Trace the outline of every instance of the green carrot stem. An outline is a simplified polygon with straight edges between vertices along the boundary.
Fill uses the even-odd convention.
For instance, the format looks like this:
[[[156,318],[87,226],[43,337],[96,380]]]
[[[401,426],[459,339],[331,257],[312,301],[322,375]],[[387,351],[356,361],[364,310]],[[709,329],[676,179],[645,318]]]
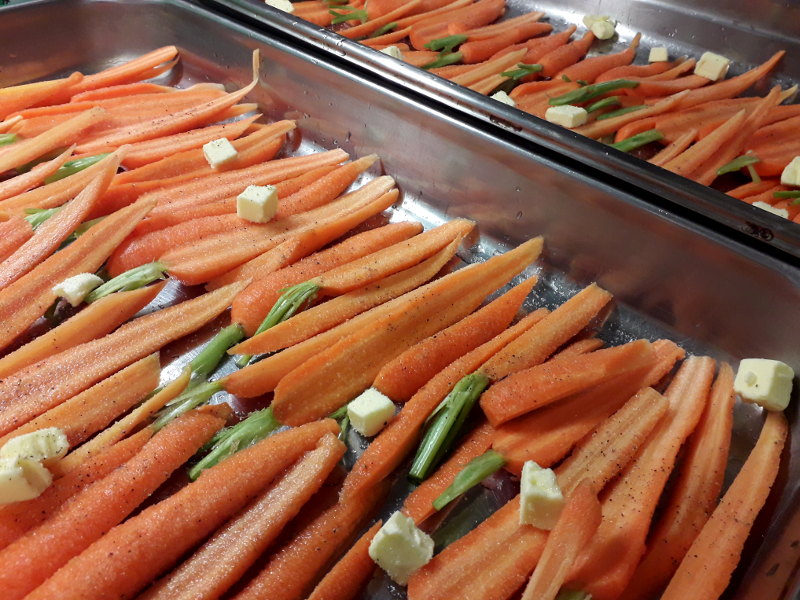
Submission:
[[[383,26],[378,29],[369,36],[369,38],[375,38],[390,32],[396,29],[399,23],[395,22],[391,22]]]
[[[730,162],[724,165],[717,170],[717,175],[722,175],[739,170],[750,165],[760,162],[760,158],[752,154],[744,154],[734,159]]]
[[[86,298],[86,302],[91,303],[113,293],[121,291],[128,291],[138,289],[154,281],[165,278],[167,269],[165,264],[157,262],[151,262],[131,269],[113,278],[92,291]]]
[[[609,96],[611,97],[604,98],[588,106],[586,110],[590,113],[601,109],[615,107],[621,104],[619,96]]]
[[[636,105],[622,108],[618,110],[612,111],[598,116],[596,120],[602,120],[612,118],[633,112],[641,110],[648,107],[645,105]]]
[[[641,133],[616,143],[610,144],[611,147],[625,152],[629,152],[647,144],[663,139],[663,133],[655,129],[652,129]]]
[[[773,197],[777,199],[789,199],[800,198],[800,190],[794,190],[790,191],[777,191],[773,193]]]
[[[421,68],[427,70],[446,66],[460,62],[463,58],[463,55],[459,52],[449,52],[451,53],[442,52],[436,60],[422,66]]]
[[[472,488],[504,466],[506,462],[503,456],[494,450],[488,450],[487,452],[469,462],[456,476],[453,482],[433,503],[435,509],[440,510],[452,501]]]
[[[339,421],[340,420],[347,416],[347,403],[329,415],[329,418]]]
[[[46,221],[60,210],[62,207],[54,207],[56,208],[45,209],[29,208],[25,209],[26,217],[24,217],[26,221],[28,221],[34,231],[35,230]]]
[[[45,179],[45,184],[55,182],[81,171],[98,162],[110,154],[108,153],[102,153],[97,155],[80,158],[64,163],[56,172]]]
[[[207,403],[215,393],[223,391],[222,385],[217,381],[199,384],[193,387],[184,392],[168,404],[158,413],[155,421],[152,426],[157,431],[179,416],[191,410]]]
[[[340,422],[340,434],[339,432],[338,437],[341,441],[345,442],[347,437],[347,433],[349,428],[350,422],[349,416],[345,415]]]
[[[590,600],[591,596],[587,593],[583,591],[579,590],[571,590],[566,588],[562,588],[557,596],[556,600]]]
[[[571,104],[580,104],[609,92],[620,89],[637,87],[639,83],[635,81],[620,79],[585,86],[581,88],[550,99],[548,104],[555,106]]]
[[[233,324],[219,331],[205,346],[202,350],[190,363],[190,368],[192,372],[192,377],[195,381],[207,379],[216,369],[221,361],[227,356],[227,350],[245,337],[243,328],[238,324]]]
[[[368,18],[367,11],[362,9],[357,9],[346,5],[337,6],[337,10],[331,9],[327,12],[334,16],[331,22],[334,25],[340,24],[352,20],[359,20],[362,24],[366,22]]]
[[[461,34],[457,34],[435,39],[424,45],[424,47],[432,51],[447,52],[447,53],[452,52],[455,47],[467,41],[468,36]]]
[[[13,134],[0,134],[0,146],[15,143],[18,139],[18,135],[11,133]]]
[[[544,68],[539,64],[534,64],[518,63],[516,69],[500,73],[501,76],[507,77],[515,81],[517,81],[525,76],[539,72]]]
[[[755,169],[752,164],[746,166],[747,171],[750,176],[753,183],[758,184],[762,182],[761,178]]]

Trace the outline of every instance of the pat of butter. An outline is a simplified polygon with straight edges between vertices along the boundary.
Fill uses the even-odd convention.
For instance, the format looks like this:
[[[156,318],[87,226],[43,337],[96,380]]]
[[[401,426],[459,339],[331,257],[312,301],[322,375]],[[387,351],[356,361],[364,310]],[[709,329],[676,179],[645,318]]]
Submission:
[[[400,49],[396,46],[389,46],[379,51],[396,59],[403,60],[403,55]]]
[[[727,73],[730,64],[730,60],[723,56],[710,52],[705,52],[697,63],[695,67],[694,73],[702,77],[715,81],[724,78]]]
[[[277,188],[271,185],[263,186],[249,185],[237,198],[237,215],[241,218],[256,223],[265,223],[271,220],[276,214],[278,207],[278,201]]]
[[[658,62],[669,62],[669,55],[667,47],[655,47],[650,49],[648,61],[651,63]]]
[[[81,273],[66,279],[52,288],[52,292],[58,296],[64,298],[74,307],[78,306],[85,298],[89,294],[96,288],[104,283],[103,279],[96,275],[91,273]]]
[[[513,107],[516,106],[516,102],[504,91],[499,91],[489,97],[497,101]]]
[[[602,40],[607,40],[612,38],[616,32],[614,23],[609,20],[595,21],[591,26],[590,29],[597,39]]]
[[[787,209],[776,208],[769,204],[765,202],[761,201],[757,201],[752,204],[752,206],[756,207],[781,217],[788,219],[789,213]]]
[[[433,556],[434,543],[430,536],[415,526],[414,520],[397,510],[386,522],[376,534],[369,546],[369,555],[397,584],[406,585],[411,575],[417,570],[429,562]]]
[[[265,4],[288,13],[294,13],[294,8],[292,3],[288,0],[265,0]]]
[[[545,119],[550,122],[568,128],[573,128],[585,124],[588,118],[588,113],[584,108],[570,105],[563,105],[561,106],[555,106],[548,108],[545,114]]]
[[[395,413],[395,405],[389,398],[374,388],[369,388],[348,404],[347,411],[350,422],[354,429],[363,435],[369,437],[376,435],[391,419]]]
[[[69,448],[69,444],[66,434],[58,427],[49,427],[14,437],[5,443],[0,449],[0,459],[12,459],[16,458],[51,464],[66,455]]]
[[[554,472],[550,469],[543,469],[533,461],[526,461],[523,466],[521,477],[520,508],[520,523],[532,525],[540,529],[547,530],[553,529],[561,513],[565,502]]]
[[[743,359],[740,363],[734,382],[734,391],[741,396],[744,401],[758,404],[769,411],[783,411],[789,403],[794,375],[793,369],[788,365],[780,361],[767,359]]]
[[[209,142],[203,145],[203,153],[210,166],[215,169],[233,160],[238,156],[238,152],[231,142],[226,138],[221,138]]]
[[[582,19],[584,26],[590,29],[592,25],[598,22],[607,21],[611,21],[610,16],[606,15],[596,15],[586,14]]]
[[[800,187],[800,156],[796,156],[784,169],[781,175],[781,184],[789,186],[796,186]]]
[[[0,505],[28,500],[38,497],[52,482],[52,475],[41,463],[31,460],[16,458],[1,458],[0,463]]]

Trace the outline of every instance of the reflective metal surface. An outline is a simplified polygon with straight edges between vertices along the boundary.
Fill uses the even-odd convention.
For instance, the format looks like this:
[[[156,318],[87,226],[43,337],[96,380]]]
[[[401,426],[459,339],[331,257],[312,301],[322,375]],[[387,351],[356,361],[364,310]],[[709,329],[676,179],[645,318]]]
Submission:
[[[465,260],[477,260],[540,233],[546,237],[546,252],[538,267],[542,279],[529,306],[554,305],[594,279],[616,295],[617,309],[601,334],[611,344],[637,337],[668,336],[691,350],[734,362],[743,357],[779,357],[800,373],[800,351],[796,331],[800,318],[800,268],[752,249],[647,201],[636,188],[622,189],[615,180],[538,145],[526,144],[460,112],[444,113],[439,104],[427,102],[331,62],[327,54],[316,54],[236,24],[219,15],[179,1],[110,2],[44,1],[0,10],[0,85],[79,70],[94,71],[163,45],[176,44],[183,58],[170,80],[181,85],[214,80],[236,88],[250,80],[250,50],[261,49],[263,81],[251,97],[258,101],[268,119],[296,118],[300,127],[289,153],[340,146],[354,155],[380,154],[384,171],[395,176],[404,195],[390,219],[416,218],[433,225],[448,217],[465,216],[478,221],[480,238],[472,249],[459,254]],[[791,412],[792,438],[779,481],[758,522],[733,585],[732,598],[754,600],[792,597],[797,584],[791,581],[800,540],[800,461],[794,451],[800,442],[796,392]],[[472,526],[514,492],[506,480],[497,489],[469,495],[443,524],[444,533]],[[729,476],[739,468],[757,435],[762,417],[752,406],[738,405]],[[190,357],[210,329],[171,349],[172,369]],[[371,582],[367,598],[403,597],[382,579]],[[400,478],[386,512],[398,504],[408,487]],[[351,436],[356,452],[361,441]]]
[[[400,84],[411,93],[420,93],[494,125],[617,178],[620,184],[636,186],[667,201],[671,207],[688,209],[720,225],[729,233],[751,238],[754,245],[772,247],[790,261],[800,257],[800,226],[708,188],[476,93],[268,6],[261,0],[201,0],[262,28],[281,33],[392,82]],[[619,21],[618,40],[596,45],[591,53],[603,53],[620,49],[638,32],[642,33],[642,48],[666,45],[673,56],[690,55],[698,57],[706,49],[731,57],[735,64],[730,72],[737,73],[765,60],[780,49],[788,51],[770,82],[800,82],[800,6],[796,0],[713,0],[709,2],[630,0],[508,0],[508,17],[533,10],[543,10],[557,31],[570,22],[579,25],[584,14],[607,14]],[[756,91],[763,94],[769,88],[765,81]],[[646,51],[639,51],[640,57],[646,57]]]

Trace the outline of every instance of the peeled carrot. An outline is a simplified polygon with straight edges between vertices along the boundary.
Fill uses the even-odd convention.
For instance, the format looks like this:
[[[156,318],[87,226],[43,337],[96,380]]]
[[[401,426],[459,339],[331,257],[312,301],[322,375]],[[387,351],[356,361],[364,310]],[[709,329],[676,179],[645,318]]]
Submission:
[[[4,260],[13,254],[22,245],[33,236],[33,231],[30,224],[21,216],[16,215],[0,223],[0,260]]]
[[[593,122],[573,129],[575,132],[594,139],[613,133],[620,128],[628,123],[667,112],[678,106],[682,106],[682,100],[690,91],[684,91],[666,98],[647,108],[623,115]]]
[[[462,54],[464,63],[471,64],[492,58],[495,54],[507,46],[521,42],[538,35],[552,31],[552,25],[530,21],[500,32],[493,36],[482,39],[475,39],[471,35],[466,42],[459,47],[458,52]]]
[[[631,95],[649,98],[668,96],[686,90],[692,90],[703,87],[711,82],[709,79],[698,75],[687,75],[676,79],[666,80],[657,80],[632,78],[633,81],[638,81],[639,85],[635,88],[624,90]]]
[[[383,367],[376,377],[372,386],[394,400],[403,402],[409,399],[434,376],[452,362],[499,334],[509,325],[536,282],[535,278],[530,278],[496,300],[440,332],[416,344]]]
[[[231,300],[242,287],[237,284],[230,286],[155,312],[131,321],[105,337],[87,342],[36,363],[0,380],[0,434],[7,433],[121,368],[159,349],[167,343],[177,339],[197,329],[217,316],[229,306]]]
[[[522,62],[529,64],[537,64],[539,59],[557,48],[566,44],[577,29],[575,25],[570,25],[567,29],[561,32],[542,37],[529,40],[521,44],[511,46],[505,50],[501,50],[492,58],[496,58],[520,48],[525,48],[527,52],[523,57]],[[522,80],[527,82],[527,79]]]
[[[166,93],[176,92],[175,88],[170,87],[147,82],[135,82],[133,83],[110,85],[89,90],[73,94],[70,99],[71,103],[124,97],[141,94]]]
[[[180,417],[146,443],[142,450],[123,465],[98,482],[78,493],[64,508],[0,552],[5,564],[12,568],[4,569],[0,574],[5,596],[10,600],[25,596],[105,533],[124,519],[180,466],[189,458],[225,424],[224,418],[199,411],[192,411]]]
[[[74,147],[70,147],[54,159],[37,165],[27,173],[21,174],[0,183],[0,201],[7,199],[27,191],[42,184],[46,178],[55,173],[70,157]]]
[[[594,83],[599,76],[614,68],[617,68],[628,65],[633,61],[639,44],[640,34],[637,34],[630,43],[627,49],[617,53],[600,55],[579,61],[572,65],[563,69],[554,76],[554,78],[566,78],[573,81],[584,81],[588,83]]]
[[[111,294],[91,304],[61,324],[0,359],[0,379],[5,377],[29,365],[88,341],[105,335],[132,317],[152,301],[163,288],[164,284],[157,284],[136,290],[126,291]]]
[[[409,27],[421,21],[427,20],[437,16],[451,12],[456,9],[470,6],[474,0],[454,0],[450,1],[440,0],[423,0],[421,7],[425,10],[422,12],[402,18],[397,21],[397,28],[401,29]]]
[[[411,30],[410,26],[403,28],[398,28],[386,34],[372,38],[369,38],[361,41],[362,44],[376,49],[381,49],[382,46],[395,45],[399,42],[407,37]]]
[[[660,520],[656,523],[649,537],[648,549],[621,598],[628,600],[652,597],[667,583],[716,506],[722,488],[730,445],[734,402],[733,386],[734,372],[727,363],[723,363],[712,388],[710,398],[700,422],[689,440],[683,463],[679,469],[679,475]]]
[[[522,596],[522,600],[555,600],[574,560],[582,548],[586,546],[597,529],[601,520],[601,508],[597,498],[596,492],[588,482],[584,481],[568,496],[562,511],[554,528],[550,533],[540,559]]]
[[[623,65],[612,68],[598,76],[594,81],[597,83],[619,79],[626,79],[630,77],[646,77],[661,74],[670,69],[678,65],[682,61],[675,61],[671,62],[656,62],[645,65]]]
[[[598,338],[592,337],[581,339],[571,343],[558,352],[554,357],[578,356],[600,349],[604,346],[604,342]]]
[[[725,192],[729,196],[742,200],[751,196],[763,193],[764,192],[771,191],[780,184],[775,179],[766,179],[757,183],[752,181]]]
[[[317,448],[308,452],[299,462],[241,513],[217,532],[174,571],[159,581],[139,597],[143,600],[153,600],[158,598],[196,600],[218,598],[243,576],[247,570],[275,539],[283,528],[319,488],[344,454],[346,447],[333,433],[327,433],[320,441]]]
[[[663,600],[674,600],[687,597],[687,590],[691,590],[692,598],[699,600],[716,600],[728,585],[731,575],[739,561],[742,549],[757,515],[765,503],[778,472],[780,458],[788,433],[788,427],[785,416],[780,412],[769,412],[756,445],[732,484],[687,552],[676,573],[662,596]]]
[[[745,110],[740,110],[710,135],[691,146],[685,151],[661,166],[666,169],[680,175],[688,176],[701,167],[703,163],[716,153],[722,145],[728,143],[735,135],[737,131],[745,122],[746,114]]]
[[[653,353],[650,344],[645,340],[639,340],[624,345],[579,355],[558,357],[539,365],[514,373],[487,389],[480,398],[480,406],[492,425],[496,427],[509,420],[583,390],[614,377],[647,365],[650,361]]]
[[[70,77],[53,80],[30,83],[0,88],[0,121],[20,110],[46,101],[51,97],[79,82],[84,76],[79,73],[73,73]]]
[[[341,31],[341,35],[348,38],[353,39],[361,37],[367,37],[382,27],[416,11],[421,4],[421,0],[411,0],[406,2],[401,3],[392,10],[376,18],[371,18],[365,22],[348,28]]]
[[[449,28],[456,25],[464,31],[491,23],[499,18],[505,11],[505,0],[479,0],[474,3],[464,7],[438,14],[414,23],[409,38],[411,45],[418,50],[422,50],[425,44],[437,38],[446,36],[450,33]]]
[[[552,78],[568,67],[578,62],[584,56],[595,39],[594,35],[590,30],[580,39],[559,47],[541,57],[538,62],[542,67],[539,76]]]
[[[663,166],[684,152],[697,138],[697,129],[690,129],[665,147],[648,161],[652,164],[659,166]]]
[[[516,51],[482,63],[474,68],[465,73],[452,77],[450,80],[465,86],[471,86],[479,83],[486,78],[500,73],[506,71],[514,66],[521,60],[525,53],[524,48]]]
[[[319,439],[328,432],[337,433],[339,428],[333,420],[325,420],[275,434],[248,448],[241,451],[202,473],[198,479],[167,498],[115,527],[77,556],[34,592],[30,598],[52,598],[54,594],[65,600],[77,600],[92,596],[134,596],[153,580],[176,562],[182,555],[241,509],[280,473],[317,444]]]

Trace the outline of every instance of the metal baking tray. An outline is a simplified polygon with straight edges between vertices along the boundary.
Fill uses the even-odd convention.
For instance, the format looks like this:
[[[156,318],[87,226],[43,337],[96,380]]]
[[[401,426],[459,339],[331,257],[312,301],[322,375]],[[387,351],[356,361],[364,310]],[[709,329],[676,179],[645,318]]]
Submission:
[[[741,357],[779,357],[800,373],[800,349],[793,324],[800,323],[800,269],[647,202],[634,191],[620,189],[614,181],[543,148],[522,147],[482,121],[459,113],[444,113],[439,105],[415,98],[316,53],[235,23],[223,16],[178,0],[119,1],[41,0],[0,10],[0,86],[55,76],[77,69],[93,72],[159,46],[174,44],[181,48],[181,64],[163,79],[181,85],[210,80],[238,88],[250,80],[250,51],[261,49],[263,81],[252,95],[268,119],[294,118],[299,130],[288,153],[304,153],[314,149],[340,147],[355,155],[380,154],[384,171],[397,178],[403,200],[389,217],[394,220],[413,218],[432,226],[456,215],[476,220],[480,235],[475,245],[458,256],[472,262],[538,234],[545,235],[546,253],[537,265],[541,280],[529,305],[557,305],[583,285],[595,280],[615,294],[617,309],[600,334],[612,344],[638,337],[669,336],[689,351],[735,362]],[[777,484],[757,524],[733,583],[731,599],[747,600],[797,597],[800,583],[795,576],[800,535],[800,459],[794,451],[800,441],[796,402],[790,413],[792,435]],[[499,505],[510,489],[507,481],[497,489],[476,492],[457,506],[444,526],[448,531],[474,525]],[[729,477],[738,470],[759,431],[760,411],[749,405],[737,405]],[[213,332],[209,328],[161,353],[166,373],[174,373]],[[403,594],[379,576],[368,587],[365,598],[399,598]],[[384,513],[397,506],[408,487],[400,478]],[[187,291],[171,286],[156,302],[168,304]],[[354,455],[364,442],[351,433]]]
[[[686,209],[705,219],[709,219],[731,234],[752,237],[755,245],[770,246],[790,260],[800,257],[800,227],[721,193],[506,105],[386,55],[264,4],[263,0],[201,0],[207,4],[269,31],[280,32],[299,42],[325,51],[334,59],[345,61],[415,93],[423,94],[470,115],[491,123],[498,128],[556,151],[587,166],[615,176],[621,186],[632,185],[667,202],[672,210]],[[780,49],[788,51],[769,81],[788,84],[800,82],[800,5],[794,0],[765,0],[756,4],[750,0],[710,0],[700,3],[684,0],[507,0],[506,18],[535,10],[545,11],[544,21],[552,23],[558,32],[571,23],[581,27],[584,14],[610,15],[619,22],[617,40],[594,45],[591,54],[622,50],[638,31],[642,36],[638,62],[645,61],[648,47],[668,46],[671,56],[688,55],[698,57],[707,50],[724,54],[733,60],[731,73],[736,74],[763,61]],[[763,95],[769,88],[764,83],[757,89]]]

